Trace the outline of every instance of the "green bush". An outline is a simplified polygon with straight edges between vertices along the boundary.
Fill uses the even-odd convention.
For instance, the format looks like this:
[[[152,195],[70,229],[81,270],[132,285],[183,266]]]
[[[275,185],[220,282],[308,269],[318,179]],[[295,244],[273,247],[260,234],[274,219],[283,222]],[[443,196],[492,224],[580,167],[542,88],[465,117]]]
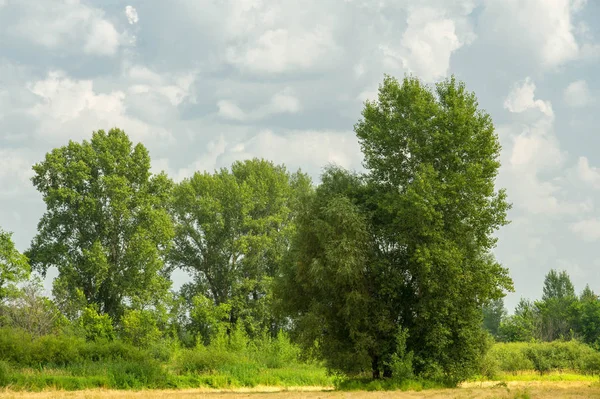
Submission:
[[[299,347],[291,342],[286,332],[280,332],[274,339],[266,335],[250,344],[248,351],[251,358],[258,363],[268,368],[279,368],[299,363],[298,362],[301,351]]]
[[[159,364],[153,361],[146,362],[120,362],[110,365],[108,372],[112,387],[119,389],[163,388],[167,386],[168,379],[166,374]]]
[[[67,336],[58,336],[48,335],[36,339],[31,342],[30,351],[30,366],[64,366],[82,361],[81,354],[81,349],[85,344],[81,339]]]
[[[486,356],[486,362],[492,363],[496,363],[499,371],[507,372],[515,374],[520,371],[533,370],[534,366],[531,360],[525,355],[524,350],[529,344],[515,343],[500,343],[494,345],[488,352]]]
[[[10,383],[11,373],[11,369],[8,363],[4,361],[0,360],[0,387],[5,387]]]
[[[240,356],[230,352],[224,351],[220,351],[209,348],[200,347],[200,348],[180,351],[175,363],[175,369],[181,373],[198,373],[198,374],[217,370],[228,365],[232,365],[240,362]]]
[[[577,341],[556,341],[541,343],[499,343],[494,345],[486,355],[486,362],[496,362],[500,371],[516,374],[517,372],[534,370],[541,374],[553,371],[570,371],[586,373],[594,373],[596,360],[599,355],[594,349],[587,345]]]

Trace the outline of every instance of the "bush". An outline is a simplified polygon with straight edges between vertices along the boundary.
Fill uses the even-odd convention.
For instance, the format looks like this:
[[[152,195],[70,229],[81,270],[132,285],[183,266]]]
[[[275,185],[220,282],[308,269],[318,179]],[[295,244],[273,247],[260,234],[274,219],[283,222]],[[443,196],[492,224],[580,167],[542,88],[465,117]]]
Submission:
[[[529,370],[533,370],[534,366],[531,360],[524,354],[524,348],[530,344],[516,343],[510,343],[508,344],[500,343],[494,345],[487,353],[485,362],[498,364],[497,365],[498,370],[515,374],[519,371]]]
[[[553,371],[571,371],[587,373],[595,373],[595,363],[600,355],[592,348],[578,341],[555,341],[547,343],[499,343],[494,345],[486,356],[486,362],[497,362],[499,371],[516,374],[517,372],[534,370],[541,374]]]
[[[258,363],[270,369],[277,368],[281,368],[290,365],[297,364],[301,351],[299,347],[291,342],[286,332],[280,332],[274,340],[271,336],[266,335],[252,343],[249,349],[250,357]]]
[[[120,389],[163,388],[167,386],[167,376],[159,364],[153,361],[146,362],[120,362],[112,364],[108,371],[112,387]]]
[[[197,349],[187,350],[180,351],[175,363],[175,367],[178,372],[183,373],[198,373],[198,374],[217,370],[226,366],[227,365],[233,365],[240,362],[240,356],[230,352],[201,347]]]
[[[8,363],[4,361],[0,360],[0,387],[5,387],[10,383],[11,373],[11,369]]]

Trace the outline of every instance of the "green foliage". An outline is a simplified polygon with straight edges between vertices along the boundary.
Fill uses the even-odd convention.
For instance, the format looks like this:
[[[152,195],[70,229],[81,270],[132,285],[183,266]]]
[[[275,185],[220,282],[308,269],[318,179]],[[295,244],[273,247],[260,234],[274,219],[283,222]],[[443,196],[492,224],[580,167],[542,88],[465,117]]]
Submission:
[[[120,362],[110,365],[108,372],[112,387],[119,389],[165,388],[167,385],[167,374],[158,363],[151,361],[146,362]]]
[[[86,304],[97,305],[100,313],[110,315],[113,321],[118,321],[123,313],[125,300],[137,305],[152,303],[167,291],[170,283],[164,273],[163,253],[169,248],[173,232],[172,222],[166,210],[171,191],[171,182],[164,174],[152,176],[150,172],[150,158],[146,149],[142,144],[133,145],[125,133],[117,128],[107,132],[101,130],[93,133],[91,141],[73,142],[49,152],[41,163],[34,165],[33,184],[42,195],[47,208],[38,225],[38,232],[27,253],[34,269],[45,274],[49,267],[56,266],[58,270],[54,293],[65,310],[77,308],[71,304],[79,303],[83,294]]]
[[[502,321],[506,314],[506,310],[504,308],[504,303],[502,298],[498,298],[484,305],[483,310],[483,326],[491,335],[495,337],[499,337],[500,333],[500,326]]]
[[[539,324],[540,324],[538,311],[534,304],[524,299],[521,299],[516,307],[514,315],[504,318],[501,322],[499,328],[499,340],[506,342],[527,342],[539,337]]]
[[[573,286],[567,273],[563,271],[559,273],[554,270],[550,270],[550,272],[545,276],[542,300],[536,303],[540,317],[541,325],[540,338],[545,341],[552,341],[558,339],[566,339],[570,338],[571,332],[574,328],[574,322],[572,318],[572,312],[577,300]]]
[[[390,360],[388,366],[391,371],[393,379],[399,383],[404,381],[414,379],[413,360],[414,356],[412,351],[407,353],[406,345],[408,334],[407,330],[400,329],[396,337],[396,350],[392,355]]]
[[[385,365],[394,353],[397,327],[401,326],[408,331],[407,350],[414,353],[413,367],[417,375],[455,383],[473,374],[487,348],[486,337],[481,329],[483,305],[502,296],[513,287],[507,270],[497,263],[491,253],[496,241],[493,232],[507,223],[506,213],[509,208],[505,192],[494,187],[499,165],[500,145],[490,117],[479,109],[475,96],[452,77],[431,89],[415,78],[406,78],[401,82],[387,76],[380,88],[377,100],[366,104],[355,130],[365,156],[366,176],[358,176],[337,168],[327,168],[314,195],[309,195],[299,213],[297,232],[289,259],[284,262],[277,292],[285,310],[294,320],[299,339],[309,348],[315,340],[329,368],[355,374],[371,368],[374,378],[391,373]]]
[[[15,247],[12,241],[12,233],[6,232],[0,228],[0,304],[8,297],[15,294],[16,289],[15,284],[26,280],[29,276],[30,272],[30,268],[27,257],[19,252]]]
[[[146,310],[126,310],[121,320],[122,326],[122,337],[125,342],[134,346],[147,348],[155,342],[159,341],[162,335],[157,325],[156,315],[152,311]]]
[[[232,164],[231,170],[222,169],[213,173],[196,173],[175,187],[172,210],[176,225],[176,233],[170,257],[172,265],[185,269],[193,275],[195,281],[184,288],[184,295],[188,298],[192,318],[188,328],[207,344],[224,322],[231,326],[241,323],[250,335],[259,335],[266,330],[275,335],[279,323],[272,311],[271,279],[275,274],[288,247],[291,234],[294,230],[293,217],[301,193],[310,189],[310,179],[301,173],[290,174],[285,168],[264,160],[254,159]],[[207,299],[213,302],[213,306],[207,303]]]
[[[61,313],[53,301],[43,295],[43,285],[41,279],[35,277],[30,280],[20,289],[14,292],[9,299],[5,301],[5,305],[2,310],[3,316],[3,320],[2,324],[9,327],[20,329],[34,336],[41,336],[56,332],[67,326],[67,321]]]
[[[486,355],[486,363],[497,363],[497,372],[515,374],[534,370],[541,375],[554,371],[563,372],[575,372],[587,374],[594,374],[600,372],[600,354],[589,346],[577,341],[556,341],[548,343],[503,343],[495,344]],[[484,370],[479,371],[484,375]]]
[[[79,320],[79,325],[83,332],[87,341],[105,340],[112,341],[115,336],[112,321],[109,315],[100,315],[94,307],[88,305],[84,310]]]
[[[11,379],[11,377],[12,371],[10,366],[6,361],[2,360],[0,360],[0,387],[6,387],[9,383]]]

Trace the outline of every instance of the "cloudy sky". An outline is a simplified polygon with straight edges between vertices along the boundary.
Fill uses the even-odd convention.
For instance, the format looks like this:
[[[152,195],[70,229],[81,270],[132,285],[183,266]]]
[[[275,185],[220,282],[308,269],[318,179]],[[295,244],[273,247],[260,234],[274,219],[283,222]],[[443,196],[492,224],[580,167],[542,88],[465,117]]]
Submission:
[[[507,307],[513,308],[519,297],[540,297],[543,277],[552,268],[567,270],[579,291],[587,284],[600,292],[600,93],[598,70],[600,59],[600,2],[580,0],[288,0],[0,0],[0,227],[13,232],[18,249],[26,250],[45,207],[30,181],[32,164],[41,160],[46,152],[71,140],[89,138],[92,131],[118,126],[150,149],[154,171],[165,170],[178,181],[197,170],[209,170],[228,165],[234,160],[258,156],[285,163],[292,169],[301,167],[316,179],[325,163],[336,163],[348,168],[361,169],[361,154],[352,130],[365,99],[372,98],[385,73],[401,77],[410,71],[430,83],[454,73],[477,94],[481,106],[492,115],[503,146],[500,185],[506,188],[514,205],[510,215],[513,222],[499,233],[498,259],[511,270],[517,292],[506,297]]]

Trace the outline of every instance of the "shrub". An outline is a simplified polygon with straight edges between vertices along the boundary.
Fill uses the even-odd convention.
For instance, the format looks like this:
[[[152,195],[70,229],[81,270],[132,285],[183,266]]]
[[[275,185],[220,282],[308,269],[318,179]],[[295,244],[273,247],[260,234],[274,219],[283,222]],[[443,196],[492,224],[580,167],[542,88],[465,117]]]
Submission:
[[[408,337],[408,333],[404,330],[400,329],[396,336],[396,350],[392,355],[390,360],[387,365],[391,370],[393,380],[399,383],[412,379],[414,377],[413,362],[413,352],[407,352],[406,347],[406,341]]]
[[[4,361],[0,360],[0,387],[6,387],[10,382],[11,373],[11,369],[8,363]]]
[[[301,351],[299,347],[291,342],[287,333],[281,332],[274,339],[267,335],[252,342],[248,351],[252,359],[258,363],[270,369],[277,368],[281,368],[287,365],[297,364]]]
[[[147,347],[160,339],[162,335],[157,326],[157,321],[156,317],[151,311],[145,310],[127,310],[124,315],[121,321],[123,325],[122,337],[125,342],[138,347]]]
[[[111,382],[112,387],[120,389],[160,388],[166,387],[167,383],[167,376],[158,363],[151,361],[145,362],[120,362],[112,364],[109,368],[108,372]]]
[[[486,356],[486,361],[496,363],[498,368],[500,371],[509,372],[515,374],[519,371],[529,370],[533,370],[534,366],[532,362],[525,354],[523,350],[529,344],[517,343],[504,344],[500,343],[501,344],[495,344],[489,351]]]
[[[106,341],[112,341],[114,338],[114,330],[112,325],[112,321],[109,315],[100,315],[95,308],[88,306],[84,310],[82,315],[79,320],[79,324],[84,333],[86,340],[91,341],[101,340]]]
[[[182,350],[176,360],[175,365],[176,370],[181,373],[201,373],[215,371],[229,364],[230,365],[240,362],[240,356],[230,352],[200,347],[199,348],[190,350]]]

